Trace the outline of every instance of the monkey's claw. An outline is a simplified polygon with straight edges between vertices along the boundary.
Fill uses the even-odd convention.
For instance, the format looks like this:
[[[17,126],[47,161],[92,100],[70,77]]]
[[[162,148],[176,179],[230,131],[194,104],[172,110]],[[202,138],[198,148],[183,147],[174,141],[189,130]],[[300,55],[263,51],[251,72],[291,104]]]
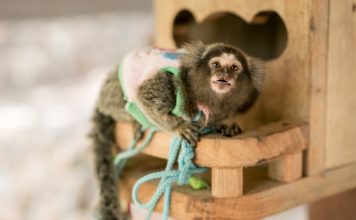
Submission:
[[[200,138],[199,133],[200,128],[198,125],[194,124],[185,124],[178,129],[178,134],[183,138],[191,145],[194,147],[195,147]]]
[[[233,125],[228,126],[224,125],[220,125],[218,128],[218,133],[220,133],[227,137],[231,137],[241,133],[242,131],[240,127],[235,123],[231,124]]]

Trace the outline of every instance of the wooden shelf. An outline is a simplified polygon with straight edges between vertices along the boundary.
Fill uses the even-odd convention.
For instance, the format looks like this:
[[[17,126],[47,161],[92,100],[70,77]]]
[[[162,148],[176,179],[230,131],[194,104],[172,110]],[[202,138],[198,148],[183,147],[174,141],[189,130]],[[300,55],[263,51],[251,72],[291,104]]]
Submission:
[[[306,123],[287,121],[283,121],[261,127],[253,131],[249,131],[232,138],[225,138],[216,134],[204,136],[196,148],[196,156],[195,161],[198,165],[211,167],[211,171],[206,178],[211,182],[211,190],[194,191],[189,186],[173,186],[170,215],[177,220],[204,219],[229,219],[233,220],[246,219],[259,219],[302,204],[307,203],[351,189],[356,187],[356,164],[352,164],[327,171],[322,174],[306,177],[302,177],[302,151],[308,147],[309,129]],[[121,180],[121,194],[126,200],[130,202],[130,194],[133,184],[146,173],[156,170],[163,170],[165,161],[156,158],[165,159],[168,152],[171,135],[163,132],[157,132],[149,146],[144,151],[141,156],[145,160],[133,159],[134,165],[130,167]],[[128,146],[132,136],[131,126],[127,124],[117,124],[117,137],[119,146]],[[158,181],[153,181],[142,186],[139,193],[140,201],[148,201],[156,189]],[[162,211],[162,200],[157,205],[156,211]],[[236,187],[226,187],[227,182]],[[230,178],[229,172],[235,178]],[[146,155],[157,157],[153,158]],[[229,196],[232,192],[233,196]]]
[[[278,182],[268,179],[265,166],[247,168],[248,170],[243,174],[246,181],[244,188],[244,195],[240,197],[230,198],[217,198],[212,196],[209,190],[194,191],[187,186],[177,186],[173,187],[170,212],[171,216],[177,220],[204,219],[229,219],[233,220],[248,219],[259,219],[277,213],[304,203],[308,203],[356,187],[356,174],[354,171],[356,168],[356,164],[351,165],[328,171],[322,175],[307,177],[298,180],[287,184]],[[136,166],[132,166],[124,175],[121,181],[121,190],[123,195],[126,195],[126,199],[130,202],[130,194],[132,186],[138,178],[144,175],[147,171],[152,172],[152,170],[141,164],[155,164],[156,159],[150,158],[149,161],[135,161]],[[157,182],[143,184],[139,194],[140,201],[148,201],[156,188]],[[156,211],[162,211],[162,201],[159,201]]]
[[[308,144],[308,125],[304,123],[289,121],[283,121],[266,125],[255,130],[243,133],[235,137],[227,138],[217,134],[212,134],[202,137],[195,150],[196,155],[194,163],[202,167],[207,167],[211,168],[211,194],[217,198],[225,198],[242,196],[246,187],[246,181],[244,173],[245,168],[268,163],[268,176],[272,179],[282,182],[290,182],[298,179],[302,177],[302,151],[306,149]],[[172,137],[171,133],[157,132],[150,143],[142,153],[159,158],[167,159],[169,153],[169,147]],[[130,124],[117,124],[116,131],[118,146],[129,146],[133,133]]]
[[[207,167],[225,168],[246,167],[253,166],[284,155],[300,152],[307,148],[308,142],[308,126],[306,123],[293,121],[283,121],[266,125],[255,130],[243,133],[235,137],[227,138],[217,134],[212,134],[202,137],[195,150],[196,154],[195,163],[200,166]],[[172,137],[169,133],[157,132],[149,145],[143,152],[144,153],[156,157],[166,159],[169,152],[169,147]],[[132,127],[128,124],[122,123],[118,123],[116,127],[116,135],[119,147],[126,149],[130,142],[133,136]]]

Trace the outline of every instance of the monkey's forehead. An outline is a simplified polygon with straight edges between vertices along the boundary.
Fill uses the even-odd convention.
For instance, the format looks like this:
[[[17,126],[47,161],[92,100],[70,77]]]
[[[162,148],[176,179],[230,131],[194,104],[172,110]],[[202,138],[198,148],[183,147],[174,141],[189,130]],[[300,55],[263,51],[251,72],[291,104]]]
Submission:
[[[236,48],[228,47],[215,47],[210,50],[205,51],[202,56],[202,59],[208,61],[212,60],[213,59],[217,59],[232,60],[230,61],[235,60],[244,63],[245,61],[245,57],[246,57],[242,51]]]
[[[230,62],[243,62],[243,58],[240,54],[231,52],[218,51],[209,53],[204,57],[202,58],[209,62],[216,60]]]
[[[209,61],[218,60],[234,61],[238,61],[237,56],[236,58],[235,54],[229,53],[223,53],[219,56],[217,56],[211,57]]]

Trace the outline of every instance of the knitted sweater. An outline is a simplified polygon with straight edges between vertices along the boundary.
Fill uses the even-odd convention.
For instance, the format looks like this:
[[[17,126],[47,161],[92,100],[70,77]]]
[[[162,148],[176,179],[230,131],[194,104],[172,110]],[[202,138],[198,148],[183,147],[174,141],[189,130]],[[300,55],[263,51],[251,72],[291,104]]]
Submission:
[[[150,47],[146,47],[146,48],[135,50],[127,54],[123,59],[119,67],[119,80],[127,103],[125,107],[128,112],[145,128],[151,127],[155,126],[153,122],[149,120],[137,99],[138,88],[139,88],[143,81],[153,77],[159,72],[164,72],[168,74],[172,74],[176,76],[180,73],[179,70],[180,63],[179,59],[183,52],[184,51],[177,51],[167,50]],[[172,113],[180,117],[183,115],[182,110],[183,102],[180,90],[178,89],[176,100],[176,106],[172,109]]]

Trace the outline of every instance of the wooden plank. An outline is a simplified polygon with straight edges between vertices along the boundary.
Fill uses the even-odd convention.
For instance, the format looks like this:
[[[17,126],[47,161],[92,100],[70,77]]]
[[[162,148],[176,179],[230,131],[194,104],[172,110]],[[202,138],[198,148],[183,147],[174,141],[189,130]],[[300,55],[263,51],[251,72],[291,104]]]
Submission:
[[[243,168],[212,168],[211,180],[212,194],[215,197],[223,198],[228,197],[234,197],[241,196],[243,193]]]
[[[303,158],[302,152],[297,153],[283,156],[280,158],[274,160],[268,164],[268,169],[269,177],[272,179],[282,182],[290,182],[298,179],[302,177],[302,170]]]
[[[308,175],[312,175],[323,172],[325,168],[325,150],[326,139],[325,135],[326,129],[326,114],[327,70],[327,64],[328,32],[329,8],[329,0],[312,0],[312,9],[310,25],[310,60],[311,86],[310,115],[309,124],[310,122],[310,144],[307,152],[306,167],[306,172]]]
[[[237,220],[244,219],[259,219],[285,210],[302,204],[307,203],[351,189],[356,188],[356,164],[328,171],[321,175],[311,176],[286,184],[276,184],[276,182],[268,181],[255,187],[258,189],[246,192],[243,196],[232,198],[216,198],[212,196],[208,190],[196,191],[192,190],[188,187],[176,186],[172,192],[171,203],[171,216],[178,220],[203,219],[233,219]],[[143,201],[148,201],[155,190],[158,182],[144,184],[139,193],[139,198]],[[137,173],[129,172],[132,177],[126,176],[124,183],[128,191],[137,179]],[[160,201],[156,210],[162,212],[162,201]]]
[[[230,138],[222,137],[221,135],[213,134],[202,137],[195,150],[196,154],[195,163],[200,166],[207,167],[244,167],[251,166],[262,163],[282,155],[299,152],[307,148],[308,142],[308,125],[300,122],[284,121],[267,125],[253,131],[243,133],[240,135]],[[167,158],[169,151],[169,147],[172,137],[169,133],[157,132],[149,145],[143,152],[150,155],[161,158]],[[123,149],[126,149],[132,138],[132,130],[130,124],[118,123],[116,127],[116,137],[118,145]]]
[[[353,0],[343,0],[341,1],[331,0],[330,5],[329,51],[328,63],[327,108],[327,119],[326,142],[326,167],[331,168],[355,162],[356,158],[356,88],[355,84],[356,80],[355,56],[356,46],[356,16],[352,9],[353,5]]]

